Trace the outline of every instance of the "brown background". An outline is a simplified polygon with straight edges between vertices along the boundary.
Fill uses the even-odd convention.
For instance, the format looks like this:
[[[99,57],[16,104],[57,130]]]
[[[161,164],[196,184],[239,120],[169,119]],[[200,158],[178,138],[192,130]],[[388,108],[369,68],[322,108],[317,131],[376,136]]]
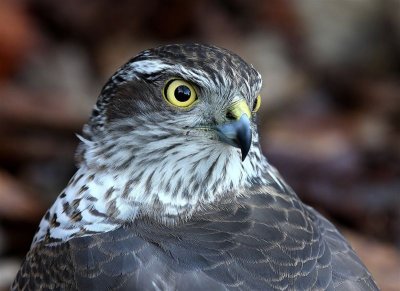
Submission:
[[[216,44],[236,52],[258,69],[264,77],[260,123],[264,151],[270,162],[276,166],[302,199],[321,211],[340,227],[373,273],[383,290],[399,290],[400,282],[400,49],[400,1],[381,0],[289,1],[282,0],[186,1],[102,1],[1,0],[0,5],[0,290],[8,286],[29,246],[41,216],[75,171],[73,156],[78,140],[73,133],[79,133],[90,112],[102,85],[116,68],[143,49],[167,43],[195,41]]]

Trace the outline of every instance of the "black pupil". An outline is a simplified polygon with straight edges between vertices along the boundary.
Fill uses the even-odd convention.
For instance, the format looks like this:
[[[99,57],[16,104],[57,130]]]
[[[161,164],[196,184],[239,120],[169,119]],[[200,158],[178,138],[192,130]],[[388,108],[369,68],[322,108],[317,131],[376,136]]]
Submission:
[[[258,97],[254,102],[253,105],[253,109],[252,110],[254,111],[256,109],[258,101]]]
[[[185,102],[189,100],[191,95],[191,91],[188,87],[184,85],[179,85],[175,90],[174,95],[177,100],[181,102]]]

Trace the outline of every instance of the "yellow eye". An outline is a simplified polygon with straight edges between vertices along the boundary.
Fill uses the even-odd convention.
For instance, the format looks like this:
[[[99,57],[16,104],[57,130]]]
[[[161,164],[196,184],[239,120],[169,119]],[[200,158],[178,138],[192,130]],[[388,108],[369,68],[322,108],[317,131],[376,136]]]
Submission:
[[[196,92],[192,85],[187,82],[183,80],[177,79],[172,80],[168,81],[164,88],[163,93],[166,100],[173,105],[179,107],[188,107],[194,103],[197,99]]]
[[[256,99],[253,104],[252,112],[255,113],[258,111],[261,105],[261,95],[258,95]]]

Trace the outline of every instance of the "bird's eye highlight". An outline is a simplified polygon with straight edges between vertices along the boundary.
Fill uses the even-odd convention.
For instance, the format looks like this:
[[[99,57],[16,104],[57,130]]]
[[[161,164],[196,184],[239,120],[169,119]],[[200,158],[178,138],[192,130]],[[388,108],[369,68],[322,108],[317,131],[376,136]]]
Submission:
[[[256,99],[253,104],[252,112],[255,113],[258,111],[261,105],[261,95],[258,95]]]
[[[179,107],[188,107],[194,103],[197,99],[197,95],[195,90],[191,84],[186,81],[177,79],[172,80],[168,81],[163,90],[163,94],[166,100],[173,105]]]

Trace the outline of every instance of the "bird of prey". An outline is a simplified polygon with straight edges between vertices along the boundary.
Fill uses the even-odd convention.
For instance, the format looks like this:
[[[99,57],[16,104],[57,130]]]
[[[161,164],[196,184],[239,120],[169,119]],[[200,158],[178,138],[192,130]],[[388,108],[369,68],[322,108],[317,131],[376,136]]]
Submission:
[[[11,288],[15,290],[312,290],[378,290],[373,278],[347,242],[333,225],[312,208],[302,203],[262,154],[256,122],[260,102],[261,76],[254,68],[234,53],[218,47],[198,44],[165,45],[142,52],[120,68],[103,87],[90,119],[83,129],[77,154],[78,170],[43,218],[31,246]]]

